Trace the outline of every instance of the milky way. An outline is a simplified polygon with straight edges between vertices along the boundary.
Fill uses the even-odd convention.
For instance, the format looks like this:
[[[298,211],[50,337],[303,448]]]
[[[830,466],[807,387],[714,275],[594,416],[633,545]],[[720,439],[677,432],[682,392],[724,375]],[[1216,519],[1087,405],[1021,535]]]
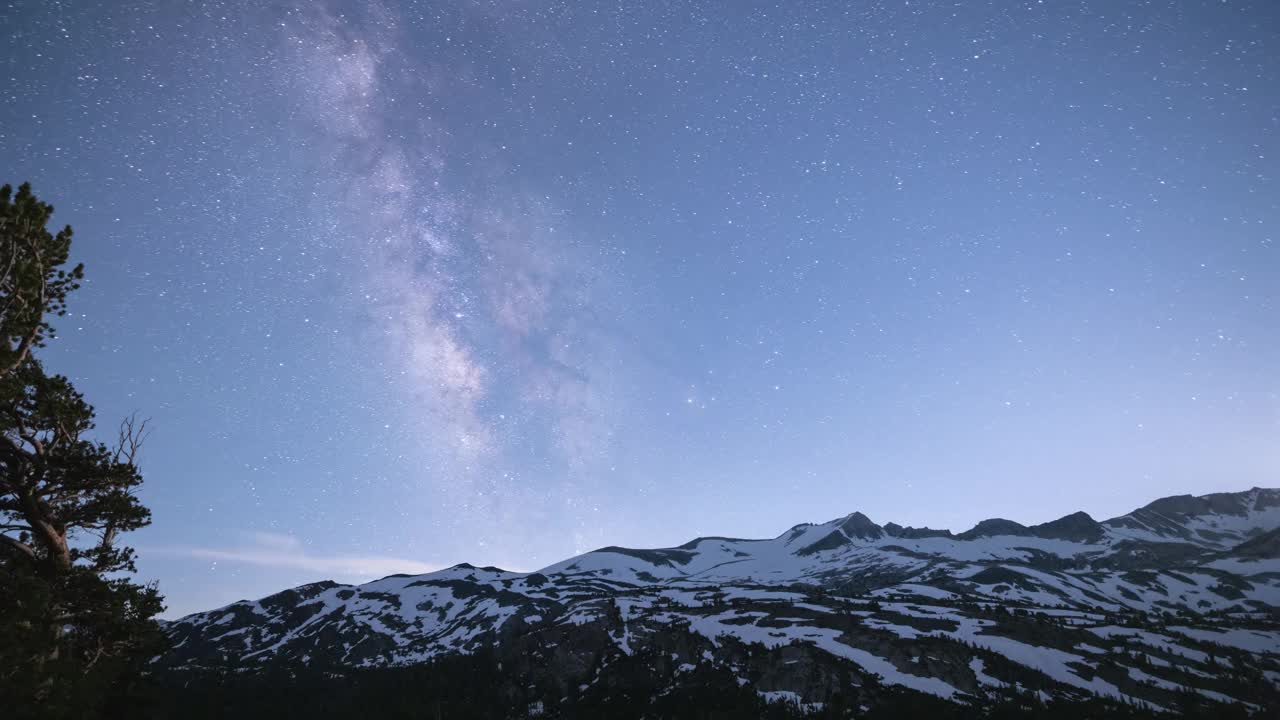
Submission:
[[[335,181],[318,195],[333,217],[332,241],[357,271],[342,276],[350,284],[348,300],[370,313],[372,352],[386,355],[386,369],[403,395],[394,419],[429,456],[434,472],[425,478],[433,501],[462,509],[463,524],[512,512],[528,491],[576,502],[589,475],[600,471],[617,406],[609,390],[618,380],[596,330],[598,273],[586,253],[576,250],[556,219],[554,204],[506,181],[498,158],[471,159],[450,149],[455,142],[448,123],[427,113],[443,111],[466,90],[445,63],[413,56],[413,26],[388,9],[376,5],[354,18],[322,10],[285,13],[280,52],[282,92],[298,101],[300,131],[315,130],[314,149],[325,176]],[[518,446],[531,441],[549,445],[536,455],[553,469],[533,488],[510,480],[529,457]],[[450,190],[449,169],[459,163],[480,168],[478,182],[490,187]],[[406,98],[417,98],[417,107],[401,110]]]
[[[1275,485],[1280,462],[1280,261],[1276,249],[1280,10],[1273,2],[667,3],[242,3],[20,3],[1,8],[0,182],[29,181],[77,231],[75,252],[90,276],[45,356],[95,402],[105,425],[137,409],[158,427],[143,462],[154,525],[136,536],[145,576],[158,579],[178,613],[325,577],[351,580],[466,561],[530,570],[598,545],[672,546],[699,534],[765,536],[860,509],[877,521],[961,529],[990,515],[1037,523],[1071,507],[1110,517],[1160,495]]]

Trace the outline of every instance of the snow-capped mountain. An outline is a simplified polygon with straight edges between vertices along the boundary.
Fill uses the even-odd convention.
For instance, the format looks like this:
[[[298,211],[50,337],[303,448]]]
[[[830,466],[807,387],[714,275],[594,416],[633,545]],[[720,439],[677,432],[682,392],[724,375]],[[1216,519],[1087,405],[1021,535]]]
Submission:
[[[420,576],[393,576],[355,587],[325,581],[183,618],[167,626],[175,647],[156,662],[173,670],[289,662],[332,667],[406,665],[485,648],[506,653],[513,668],[564,675],[585,688],[601,679],[615,658],[645,655],[651,669],[674,684],[704,663],[730,669],[762,694],[818,703],[839,683],[850,683],[863,701],[874,702],[875,687],[895,686],[950,699],[1008,696],[1029,691],[1064,697],[1098,695],[1165,709],[1191,691],[1210,701],[1270,706],[1280,702],[1280,490],[1255,488],[1246,492],[1163,498],[1121,517],[1099,522],[1080,512],[1032,527],[1002,519],[987,520],[962,533],[875,523],[859,512],[826,523],[798,525],[773,539],[698,538],[676,548],[655,549],[602,548],[527,574],[463,565]]]

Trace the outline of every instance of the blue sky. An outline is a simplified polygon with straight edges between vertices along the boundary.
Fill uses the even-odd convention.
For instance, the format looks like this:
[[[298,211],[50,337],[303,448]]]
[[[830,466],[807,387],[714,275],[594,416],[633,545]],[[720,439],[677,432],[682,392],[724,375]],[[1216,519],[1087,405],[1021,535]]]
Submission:
[[[530,2],[448,3],[14,3],[0,10],[4,88],[0,93],[0,182],[28,181],[77,232],[74,253],[89,275],[44,357],[96,403],[104,430],[135,409],[156,427],[142,461],[154,525],[135,534],[143,577],[158,580],[175,615],[328,577],[349,581],[468,562],[529,570],[601,545],[672,546],[700,534],[772,537],[793,524],[863,511],[876,521],[963,529],[988,516],[1042,522],[1078,509],[1108,518],[1160,496],[1276,485],[1280,454],[1280,261],[1277,253],[1280,8],[1270,2],[727,3]]]

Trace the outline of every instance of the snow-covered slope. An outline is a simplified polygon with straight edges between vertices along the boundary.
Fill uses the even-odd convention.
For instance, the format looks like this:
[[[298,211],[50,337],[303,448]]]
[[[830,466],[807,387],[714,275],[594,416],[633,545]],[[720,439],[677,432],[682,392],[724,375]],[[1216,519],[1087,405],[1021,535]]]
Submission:
[[[782,585],[801,583],[857,591],[884,590],[898,584],[925,584],[959,594],[1081,608],[1202,611],[1280,605],[1280,583],[1274,558],[1233,552],[1232,548],[1280,528],[1280,490],[1253,489],[1243,493],[1162,499],[1130,514],[1099,524],[1081,512],[1029,528],[1007,520],[989,520],[960,535],[875,524],[859,512],[820,525],[800,525],[771,540],[701,538],[676,548],[645,550],[604,548],[554,564],[539,572],[556,578],[593,579],[616,584],[639,585],[650,583],[719,584],[746,582]],[[1218,593],[1224,580],[1239,592]],[[1237,576],[1254,580],[1236,584]]]
[[[943,697],[1008,694],[1029,686],[1069,694],[1092,693],[1164,707],[1188,687],[1211,699],[1253,701],[1258,692],[1280,693],[1280,490],[1254,489],[1240,493],[1166,498],[1101,524],[1081,512],[1030,528],[1008,520],[986,520],[965,533],[877,525],[859,512],[825,523],[799,525],[771,540],[700,538],[673,549],[602,548],[527,574],[464,565],[421,576],[394,576],[359,586],[318,583],[180,619],[168,626],[176,647],[157,662],[175,668],[281,662],[350,666],[412,664],[452,653],[508,647],[560,657],[568,674],[589,658],[607,665],[610,654],[664,651],[694,666],[708,662],[732,668],[763,692],[812,693],[776,666],[754,677],[741,662],[742,647],[751,646],[782,657],[803,653],[810,662],[838,663],[887,683]],[[1262,678],[1263,691],[1237,684],[1240,677]],[[573,648],[573,662],[556,655]]]
[[[1280,528],[1280,490],[1255,488],[1243,493],[1219,493],[1196,497],[1188,495],[1163,498],[1131,513],[1104,522],[1108,535],[1116,540],[1183,543],[1225,551],[1264,532]]]

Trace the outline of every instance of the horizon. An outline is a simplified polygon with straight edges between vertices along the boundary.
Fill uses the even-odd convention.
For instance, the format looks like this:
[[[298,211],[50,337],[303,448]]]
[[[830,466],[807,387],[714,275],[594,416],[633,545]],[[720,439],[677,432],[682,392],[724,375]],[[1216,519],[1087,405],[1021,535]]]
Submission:
[[[183,615],[173,615],[167,611],[161,616],[166,620],[174,620],[194,614],[209,613],[240,602],[252,602],[283,591],[323,582],[335,582],[340,585],[360,586],[395,577],[411,577],[434,574],[459,568],[466,568],[523,575],[540,573],[547,568],[590,553],[607,552],[616,548],[626,549],[655,550],[678,548],[686,544],[702,540],[720,540],[754,542],[764,542],[781,537],[798,528],[816,526],[835,523],[859,512],[855,511],[820,522],[802,522],[794,524],[776,535],[764,537],[748,537],[713,535],[698,536],[677,544],[647,547],[627,547],[611,544],[585,551],[533,569],[522,569],[476,564],[464,560],[451,564],[414,573],[394,572],[369,579],[344,583],[330,578],[319,578],[291,586],[278,588],[267,595],[254,598],[242,598],[210,608],[192,611]],[[1280,487],[1265,487],[1255,486],[1245,490],[1200,494],[1185,494],[1153,498],[1151,502],[1178,497],[1189,497],[1202,498],[1212,495],[1237,495],[1257,491],[1280,492]],[[955,536],[967,531],[956,532],[950,528],[932,528],[916,526],[892,520],[881,522],[869,517],[873,523],[882,528],[890,522],[908,528],[946,531]],[[1061,519],[1080,512],[1086,512],[1094,521],[1102,523],[1122,517],[1141,508],[1145,504],[1129,511],[1100,520],[1091,513],[1081,510],[1066,513],[1052,520]],[[970,529],[987,520],[1000,519],[1012,521],[1031,528],[1042,523],[1025,523],[1012,518],[985,518],[975,522]],[[967,543],[968,539],[952,538]]]
[[[839,507],[915,527],[962,528],[995,516],[1034,526],[1076,511],[1115,518],[1162,497],[1274,486],[1280,469],[1280,125],[1279,4],[1197,2],[1156,9],[1139,2],[853,5],[522,3],[327,0],[298,9],[233,0],[193,5],[71,7],[23,1],[0,10],[9,83],[0,112],[1,184],[26,182],[75,232],[71,253],[87,270],[40,361],[69,377],[97,409],[100,438],[135,411],[155,428],[139,460],[153,525],[130,535],[142,580],[158,582],[172,617],[274,592],[320,574],[345,581],[451,565],[541,567],[601,546],[672,547],[704,534],[757,537]]]

